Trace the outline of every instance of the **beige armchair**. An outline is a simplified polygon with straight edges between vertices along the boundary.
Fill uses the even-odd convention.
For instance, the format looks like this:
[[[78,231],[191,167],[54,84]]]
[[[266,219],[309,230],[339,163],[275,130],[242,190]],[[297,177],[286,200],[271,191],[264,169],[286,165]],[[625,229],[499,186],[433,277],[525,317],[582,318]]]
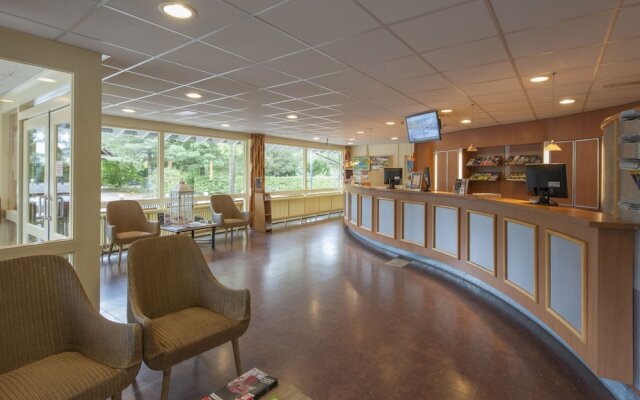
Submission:
[[[138,202],[131,200],[120,200],[107,203],[106,214],[106,233],[110,243],[108,257],[110,257],[115,243],[119,248],[118,259],[118,266],[120,266],[123,246],[130,244],[137,240],[145,238],[156,237],[160,235],[160,226],[159,222],[151,222],[147,220]]]
[[[70,264],[59,256],[31,256],[0,262],[0,320],[2,332],[0,342],[0,399],[60,399],[91,400],[108,398],[120,399],[122,390],[131,384],[140,368],[142,348],[141,328],[134,324],[119,324],[103,318],[90,302]]]
[[[210,198],[210,207],[213,222],[219,225],[219,227],[225,229],[225,241],[227,234],[227,230],[232,229],[232,239],[233,237],[233,228],[246,227],[247,236],[248,238],[248,232],[251,221],[250,213],[239,211],[230,195],[212,195]]]
[[[201,353],[225,343],[232,341],[237,373],[241,373],[238,339],[248,328],[250,320],[250,295],[248,290],[234,290],[222,285],[213,275],[199,247],[190,237],[177,235],[137,241],[129,248],[128,275],[129,281],[128,313],[130,322],[138,322],[143,328],[143,359],[149,368],[163,371],[162,399],[167,399],[172,366]]]

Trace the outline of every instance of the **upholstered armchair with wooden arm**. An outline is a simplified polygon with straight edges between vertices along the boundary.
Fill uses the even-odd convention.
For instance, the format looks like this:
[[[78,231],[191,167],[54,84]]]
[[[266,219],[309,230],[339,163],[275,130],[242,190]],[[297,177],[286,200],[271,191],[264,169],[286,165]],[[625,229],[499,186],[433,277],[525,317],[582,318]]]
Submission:
[[[132,244],[129,250],[128,270],[129,284],[128,313],[130,322],[136,322],[141,325],[143,333],[143,359],[149,368],[163,371],[162,399],[167,399],[172,366],[201,353],[228,342],[232,342],[237,373],[241,373],[238,339],[248,328],[251,316],[249,291],[230,289],[219,282],[213,275],[199,247],[190,237],[177,235],[141,240]]]
[[[110,398],[120,399],[122,390],[131,384],[140,368],[142,353],[142,339],[140,327],[134,324],[119,324],[103,318],[91,303],[83,289],[72,266],[63,258],[56,256],[32,256],[0,262],[0,327],[2,331],[0,343],[0,399],[66,399],[89,400]]]
[[[120,265],[123,246],[130,244],[137,240],[152,237],[160,236],[160,223],[148,221],[139,203],[133,200],[120,200],[107,203],[106,214],[106,234],[110,242],[109,255],[110,258],[114,244],[119,247],[118,259],[118,266]]]
[[[246,227],[247,235],[248,238],[248,231],[251,220],[250,212],[241,212],[236,206],[232,198],[228,195],[212,195],[210,198],[210,207],[213,222],[217,224],[225,230],[225,239],[226,241],[227,230],[232,228],[232,238],[233,236],[233,228]]]

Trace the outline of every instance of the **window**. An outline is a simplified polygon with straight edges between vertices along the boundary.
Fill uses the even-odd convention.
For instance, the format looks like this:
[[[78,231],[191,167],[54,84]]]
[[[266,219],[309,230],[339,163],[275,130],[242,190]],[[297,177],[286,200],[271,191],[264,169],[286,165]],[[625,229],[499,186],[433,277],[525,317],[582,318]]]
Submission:
[[[341,188],[342,180],[342,151],[310,148],[307,148],[307,189],[311,190],[316,189]]]
[[[267,143],[265,146],[265,188],[266,192],[286,191],[305,190],[304,173],[304,148],[291,146]]]
[[[204,136],[198,136],[167,133],[164,140],[164,190],[167,194],[182,178],[194,190],[195,195],[203,195],[224,193],[235,194],[244,193],[246,177],[245,162],[245,140],[215,138]]]
[[[154,132],[119,128],[102,128],[101,172],[101,198],[103,202],[120,199],[137,199],[156,198],[158,194],[157,180],[158,176],[157,170],[158,166],[158,133]]]

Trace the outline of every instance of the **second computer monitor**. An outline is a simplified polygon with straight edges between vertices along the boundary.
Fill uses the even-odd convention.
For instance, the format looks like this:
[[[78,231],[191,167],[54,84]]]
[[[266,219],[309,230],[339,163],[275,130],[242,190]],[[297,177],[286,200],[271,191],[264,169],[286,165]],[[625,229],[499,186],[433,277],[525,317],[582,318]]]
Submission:
[[[395,184],[398,184],[402,182],[402,168],[384,168],[384,174],[383,179],[385,184],[387,184],[389,188],[393,188]]]
[[[546,205],[557,205],[549,198],[553,197],[560,198],[568,198],[566,164],[527,164],[525,168],[527,187],[527,191],[529,195],[539,196],[539,201],[535,204]]]

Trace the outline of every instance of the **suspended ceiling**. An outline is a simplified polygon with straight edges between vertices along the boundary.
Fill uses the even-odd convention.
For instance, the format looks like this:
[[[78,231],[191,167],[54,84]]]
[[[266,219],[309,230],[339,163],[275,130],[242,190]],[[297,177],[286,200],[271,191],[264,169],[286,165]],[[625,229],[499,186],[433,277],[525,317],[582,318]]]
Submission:
[[[33,0],[0,2],[0,25],[103,53],[103,113],[220,129],[261,133],[292,138],[346,144],[352,137],[356,144],[390,142],[393,136],[405,141],[404,116],[430,109],[453,108],[452,114],[443,115],[444,132],[537,119],[591,110],[640,100],[640,0],[188,0],[198,15],[189,21],[174,20],[161,13],[155,0]],[[557,72],[553,111],[551,81],[540,84],[529,83],[530,76]],[[577,101],[565,107],[556,102],[567,96]],[[204,96],[197,100],[186,98],[185,93],[196,91]],[[474,120],[469,126],[459,122],[466,118]],[[285,118],[294,112],[296,121]]]

